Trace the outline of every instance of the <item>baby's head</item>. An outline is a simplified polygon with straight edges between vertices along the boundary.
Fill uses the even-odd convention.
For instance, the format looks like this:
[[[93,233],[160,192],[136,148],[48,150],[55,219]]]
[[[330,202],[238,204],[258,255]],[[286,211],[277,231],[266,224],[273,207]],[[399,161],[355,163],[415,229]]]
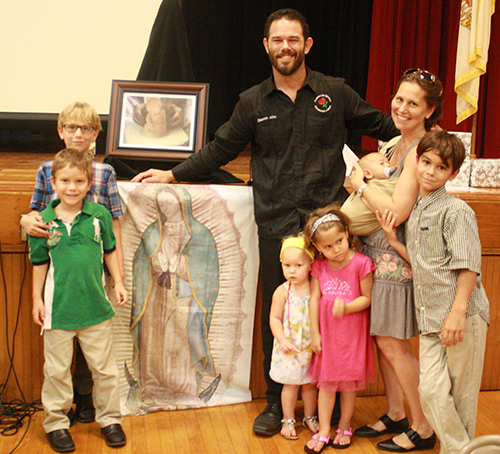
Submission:
[[[305,242],[303,237],[290,237],[283,240],[280,255],[280,259],[284,276],[286,280],[292,283],[296,282],[300,282],[307,278],[308,278],[314,256],[313,253],[306,248]]]
[[[388,179],[396,171],[396,167],[391,167],[388,158],[382,154],[377,152],[372,152],[362,157],[358,162],[358,163],[363,171],[364,177],[365,180],[378,179]]]

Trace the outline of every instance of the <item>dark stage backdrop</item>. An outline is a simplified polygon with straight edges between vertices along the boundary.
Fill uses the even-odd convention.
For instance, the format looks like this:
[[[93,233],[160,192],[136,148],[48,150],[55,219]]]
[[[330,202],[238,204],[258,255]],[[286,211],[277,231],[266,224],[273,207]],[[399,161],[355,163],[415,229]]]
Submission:
[[[454,77],[460,6],[458,0],[307,0],[274,1],[270,0],[182,0],[182,12],[177,0],[164,0],[152,33],[152,53],[147,52],[144,64],[153,70],[140,71],[143,80],[180,80],[210,83],[208,133],[210,139],[218,127],[228,120],[241,92],[265,79],[271,74],[270,65],[262,44],[264,22],[270,13],[280,8],[291,7],[301,11],[308,19],[314,44],[306,60],[309,67],[329,75],[344,77],[349,85],[381,111],[388,112],[393,91],[400,76],[406,69],[414,67],[425,68],[439,75],[444,85],[445,93],[444,117],[440,125],[445,129],[455,131],[471,131],[471,119],[456,125],[456,96],[454,92]],[[491,57],[500,49],[500,17],[497,12],[492,21],[492,33],[488,71],[481,83],[480,112],[478,116],[478,141],[476,153],[481,157],[500,157],[499,144],[500,130],[497,126],[496,111],[500,96],[500,63]],[[179,17],[185,21],[185,31],[177,29],[172,47],[172,36],[165,32],[169,19],[177,21]],[[353,148],[359,149],[360,137],[350,135],[348,141]],[[363,150],[375,149],[376,143],[367,138],[363,140]],[[156,46],[157,36],[163,41],[163,46]],[[181,65],[184,70],[184,75],[176,71]]]
[[[335,76],[344,77],[352,88],[365,98],[370,38],[372,0],[312,0],[307,1],[221,0],[183,0],[182,5],[195,81],[210,83],[208,132],[211,137],[217,128],[229,119],[240,93],[270,76],[271,67],[262,43],[264,23],[270,12],[287,7],[297,9],[305,15],[309,23],[314,44],[305,61],[311,69]],[[349,141],[354,145],[360,140],[351,137]]]

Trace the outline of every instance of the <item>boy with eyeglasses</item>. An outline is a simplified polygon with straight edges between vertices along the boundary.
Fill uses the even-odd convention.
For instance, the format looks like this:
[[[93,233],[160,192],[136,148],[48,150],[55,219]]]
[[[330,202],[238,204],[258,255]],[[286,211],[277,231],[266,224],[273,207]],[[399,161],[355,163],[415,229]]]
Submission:
[[[95,141],[102,127],[99,115],[93,107],[86,103],[74,102],[65,107],[59,115],[57,127],[59,136],[68,148],[86,152],[93,158],[95,154]],[[92,161],[92,165],[94,177],[91,187],[86,196],[86,200],[104,205],[110,212],[113,218],[113,230],[116,240],[116,246],[121,276],[124,277],[123,258],[121,242],[121,233],[119,217],[123,214],[114,169],[108,164]],[[51,166],[53,161],[49,160],[42,163],[38,168],[35,187],[30,206],[31,212],[21,217],[21,225],[30,236],[39,237],[49,237],[49,227],[43,220],[40,214],[57,195],[51,183]],[[85,359],[77,341],[76,349],[74,378],[74,387],[76,407],[76,416],[71,409],[68,415],[72,424],[77,420],[83,423],[91,423],[95,417],[95,411],[92,398],[93,381]]]

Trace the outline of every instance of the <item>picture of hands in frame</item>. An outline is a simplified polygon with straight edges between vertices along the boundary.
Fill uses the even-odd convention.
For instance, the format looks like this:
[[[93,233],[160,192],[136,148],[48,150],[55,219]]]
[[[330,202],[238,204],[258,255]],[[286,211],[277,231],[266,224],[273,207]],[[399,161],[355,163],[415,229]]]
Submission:
[[[201,148],[205,144],[208,84],[119,81],[113,81],[112,97],[108,131],[107,155],[130,157],[148,157],[158,159],[184,159]]]

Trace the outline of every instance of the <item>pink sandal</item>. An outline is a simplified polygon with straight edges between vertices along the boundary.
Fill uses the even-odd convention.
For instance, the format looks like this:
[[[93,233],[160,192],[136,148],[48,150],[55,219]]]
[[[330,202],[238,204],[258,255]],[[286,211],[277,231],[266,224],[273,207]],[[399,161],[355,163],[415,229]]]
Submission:
[[[310,448],[306,445],[304,447],[305,452],[309,453],[310,454],[318,454],[323,452],[323,451],[326,447],[331,445],[330,442],[330,435],[327,436],[329,437],[319,436],[318,438],[318,434],[314,434],[311,438],[315,440],[315,443],[312,449]],[[324,444],[322,448],[318,451],[313,450],[319,442],[323,442]]]
[[[351,427],[347,430],[341,430],[339,427],[335,432],[336,434],[340,434],[341,435],[339,439],[340,440],[343,436],[347,436],[352,437],[353,433],[352,431],[352,427]],[[351,440],[349,443],[342,445],[338,444],[340,443],[335,444],[332,442],[331,446],[335,449],[347,449],[351,444]]]

